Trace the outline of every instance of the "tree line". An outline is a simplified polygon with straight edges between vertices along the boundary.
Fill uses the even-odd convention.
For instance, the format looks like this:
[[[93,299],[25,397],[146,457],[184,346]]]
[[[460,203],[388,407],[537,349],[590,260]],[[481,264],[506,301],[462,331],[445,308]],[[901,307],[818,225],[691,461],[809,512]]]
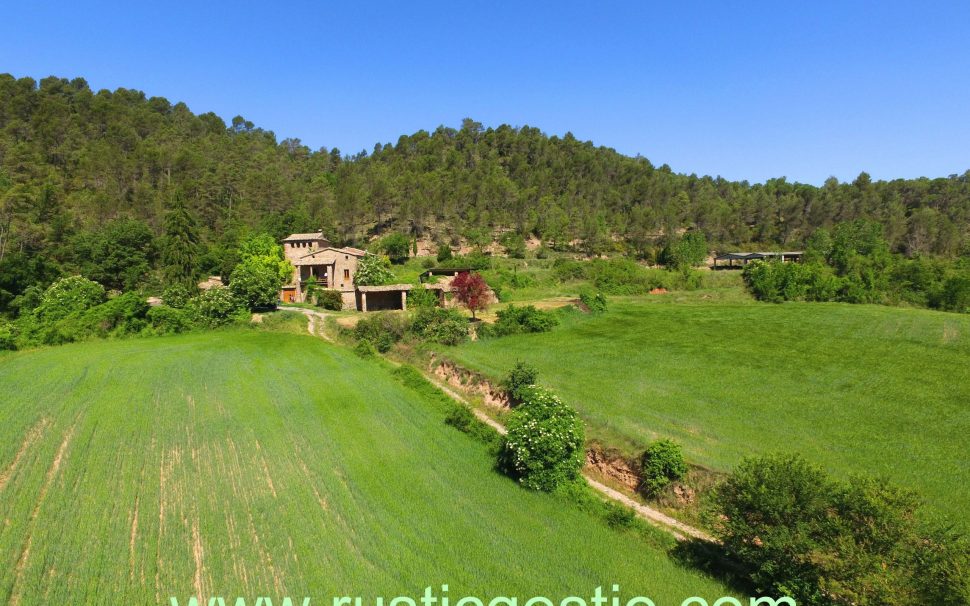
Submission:
[[[672,235],[687,229],[702,233],[711,247],[724,250],[751,246],[772,249],[801,247],[816,229],[859,219],[878,222],[891,251],[911,256],[954,257],[967,254],[970,222],[970,171],[942,178],[874,181],[864,172],[849,184],[830,179],[820,187],[775,179],[759,184],[675,173],[671,168],[566,136],[549,136],[530,126],[488,128],[468,118],[457,128],[441,126],[349,155],[335,148],[312,150],[297,139],[282,139],[237,115],[228,123],[211,112],[195,114],[184,104],[126,89],[93,91],[83,78],[19,78],[0,74],[0,312],[12,313],[14,300],[32,286],[45,287],[62,274],[81,273],[115,289],[155,288],[176,276],[232,273],[239,242],[254,231],[278,236],[322,228],[336,243],[365,245],[373,236],[393,231],[440,240],[487,245],[500,233],[539,237],[549,248],[595,254],[616,252],[655,261]]]

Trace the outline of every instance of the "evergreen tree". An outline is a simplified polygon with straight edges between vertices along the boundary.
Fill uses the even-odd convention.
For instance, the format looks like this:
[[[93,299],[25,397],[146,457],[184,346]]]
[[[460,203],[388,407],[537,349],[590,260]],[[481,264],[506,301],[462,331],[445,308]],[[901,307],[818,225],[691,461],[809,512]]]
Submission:
[[[177,193],[175,197],[171,208],[166,215],[164,224],[165,232],[161,254],[164,277],[169,284],[193,284],[196,277],[199,248],[199,239],[196,221],[185,204],[181,193]]]

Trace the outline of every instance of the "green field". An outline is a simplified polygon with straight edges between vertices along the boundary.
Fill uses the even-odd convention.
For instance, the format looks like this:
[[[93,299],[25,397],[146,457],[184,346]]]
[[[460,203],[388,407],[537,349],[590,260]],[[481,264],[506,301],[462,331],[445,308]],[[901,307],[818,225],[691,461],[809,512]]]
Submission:
[[[428,585],[449,584],[452,597],[468,592],[490,595],[585,595],[597,585],[616,583],[669,605],[691,595],[712,597],[729,592],[723,585],[673,562],[661,547],[636,532],[616,530],[562,498],[528,492],[497,473],[485,446],[443,423],[444,412],[397,381],[382,363],[360,359],[347,351],[306,336],[240,329],[188,336],[87,343],[0,356],[0,602],[15,604],[156,604],[193,593],[232,596],[315,596],[314,603],[329,603],[329,595],[414,595]]]
[[[551,333],[508,337],[441,350],[447,357],[498,379],[519,359],[538,366],[541,382],[555,389],[584,416],[592,436],[633,453],[656,436],[668,436],[680,441],[693,461],[726,471],[747,453],[782,450],[799,452],[837,473],[862,472],[889,476],[900,484],[920,489],[929,503],[966,525],[970,486],[970,317],[932,311],[873,306],[800,303],[776,305],[726,300],[707,294],[689,297],[672,295],[644,300],[615,300],[609,312],[598,318],[575,313]]]

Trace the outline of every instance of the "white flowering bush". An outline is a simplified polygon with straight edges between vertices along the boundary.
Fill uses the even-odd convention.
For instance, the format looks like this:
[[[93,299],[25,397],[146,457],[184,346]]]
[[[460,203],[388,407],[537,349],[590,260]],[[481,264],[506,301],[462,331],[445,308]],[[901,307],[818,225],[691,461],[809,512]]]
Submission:
[[[503,465],[508,473],[519,480],[523,486],[537,490],[550,491],[577,478],[585,461],[585,441],[583,425],[577,413],[561,401],[558,396],[541,387],[533,387],[523,391],[523,401],[511,414],[507,425],[508,429],[502,456]]]
[[[103,285],[78,275],[60,279],[51,285],[44,293],[38,306],[34,311],[37,318],[44,322],[54,322],[76,312],[82,312],[104,302],[106,298],[106,293]]]

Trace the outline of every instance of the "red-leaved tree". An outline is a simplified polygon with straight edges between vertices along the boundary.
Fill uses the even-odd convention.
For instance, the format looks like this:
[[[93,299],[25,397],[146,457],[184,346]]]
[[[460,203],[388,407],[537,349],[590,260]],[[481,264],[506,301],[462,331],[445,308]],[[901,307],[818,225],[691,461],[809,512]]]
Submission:
[[[489,288],[480,274],[473,272],[461,272],[456,276],[452,282],[452,288],[458,301],[471,311],[474,320],[476,317],[476,311],[486,310],[489,293]]]

